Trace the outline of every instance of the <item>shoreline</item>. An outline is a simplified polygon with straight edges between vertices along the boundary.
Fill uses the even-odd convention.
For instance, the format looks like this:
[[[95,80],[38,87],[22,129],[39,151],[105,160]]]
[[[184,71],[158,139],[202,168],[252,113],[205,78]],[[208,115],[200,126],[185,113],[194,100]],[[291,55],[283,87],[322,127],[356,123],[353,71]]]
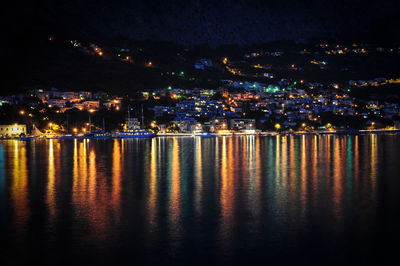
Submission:
[[[254,132],[250,133],[244,132],[220,133],[211,133],[217,137],[225,137],[248,136],[298,136],[311,135],[315,136],[324,135],[359,135],[382,134],[400,134],[400,129],[377,129],[375,130],[354,130],[332,131],[312,131],[308,132],[296,131],[289,131],[277,132],[273,131],[263,132]],[[158,133],[156,137],[194,137],[201,135],[197,133]],[[21,139],[17,137],[13,138],[0,138],[0,140],[19,140],[23,141],[36,140],[57,139],[61,139],[64,135],[59,136],[43,137],[37,137],[33,136],[26,139]],[[73,139],[90,139],[79,136],[70,138]],[[118,137],[113,137],[109,139],[118,139]],[[120,139],[125,139],[124,137]]]

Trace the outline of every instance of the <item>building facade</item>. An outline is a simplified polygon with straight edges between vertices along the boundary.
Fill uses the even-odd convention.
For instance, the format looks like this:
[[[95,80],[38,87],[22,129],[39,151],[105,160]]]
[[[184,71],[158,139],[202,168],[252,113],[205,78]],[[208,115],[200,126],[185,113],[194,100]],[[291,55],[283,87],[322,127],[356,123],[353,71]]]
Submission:
[[[0,137],[18,137],[22,134],[27,134],[27,132],[26,125],[14,124],[10,125],[0,125]]]

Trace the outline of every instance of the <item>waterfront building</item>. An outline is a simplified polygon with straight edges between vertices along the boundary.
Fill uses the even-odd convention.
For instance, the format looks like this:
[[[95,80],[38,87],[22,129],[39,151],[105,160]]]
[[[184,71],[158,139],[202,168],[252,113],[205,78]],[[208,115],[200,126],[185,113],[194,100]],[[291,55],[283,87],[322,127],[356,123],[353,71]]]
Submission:
[[[230,129],[239,130],[255,130],[255,123],[256,123],[255,119],[230,119]]]
[[[26,134],[27,132],[26,125],[14,124],[10,125],[0,125],[0,137],[18,137],[22,134]]]
[[[181,133],[189,133],[200,132],[202,129],[202,125],[195,120],[194,118],[190,117],[186,117],[179,120],[174,120],[172,123],[178,126],[180,130]]]
[[[224,132],[228,131],[228,123],[226,118],[222,118],[220,117],[213,120],[213,127],[211,129],[212,132]]]

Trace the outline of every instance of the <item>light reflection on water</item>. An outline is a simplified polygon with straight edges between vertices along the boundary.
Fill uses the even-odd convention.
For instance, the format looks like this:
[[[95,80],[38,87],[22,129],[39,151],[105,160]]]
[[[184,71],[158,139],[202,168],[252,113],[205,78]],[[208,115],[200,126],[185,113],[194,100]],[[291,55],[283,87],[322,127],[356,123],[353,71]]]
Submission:
[[[178,259],[185,261],[210,259],[215,262],[244,259],[241,254],[252,254],[254,258],[277,257],[291,251],[301,250],[305,253],[316,247],[329,254],[336,247],[331,243],[346,238],[350,232],[352,242],[362,235],[365,245],[374,238],[379,213],[385,212],[379,202],[378,193],[385,193],[390,186],[391,178],[400,172],[398,167],[385,165],[399,155],[399,136],[329,136],[221,137],[214,139],[188,138],[157,138],[150,140],[111,140],[107,141],[79,140],[66,141],[54,140],[32,142],[4,141],[0,143],[0,199],[7,203],[0,205],[3,220],[7,229],[7,251],[15,252],[18,247],[35,250],[43,256],[51,246],[55,256],[67,247],[66,256],[74,257],[86,253],[99,260],[107,260],[117,255],[121,260],[126,258],[170,262]],[[382,204],[396,205],[392,202],[383,202]]]

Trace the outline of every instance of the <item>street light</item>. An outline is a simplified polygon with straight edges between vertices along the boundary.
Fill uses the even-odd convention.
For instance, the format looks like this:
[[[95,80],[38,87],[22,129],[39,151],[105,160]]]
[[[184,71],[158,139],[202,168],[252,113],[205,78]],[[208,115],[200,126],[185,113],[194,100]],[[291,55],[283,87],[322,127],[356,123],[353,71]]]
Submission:
[[[282,126],[278,123],[276,124],[275,125],[276,130],[279,130],[281,127]]]
[[[24,110],[20,110],[19,114],[22,115],[26,114],[25,113],[25,111]]]

